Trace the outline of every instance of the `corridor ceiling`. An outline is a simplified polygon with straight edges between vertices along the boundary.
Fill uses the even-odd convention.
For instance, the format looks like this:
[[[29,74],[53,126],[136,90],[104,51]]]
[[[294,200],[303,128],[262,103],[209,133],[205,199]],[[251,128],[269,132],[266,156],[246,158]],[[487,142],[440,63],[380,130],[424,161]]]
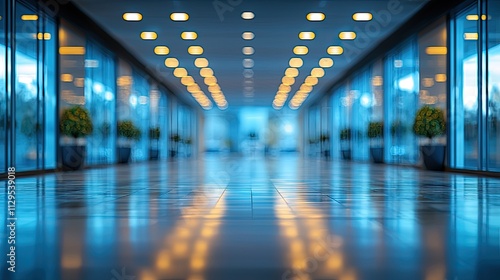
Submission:
[[[300,98],[291,100],[314,68],[321,68],[319,64],[321,58],[331,58],[334,64],[331,68],[324,67],[324,74],[312,88],[303,87],[300,96],[306,101],[322,93],[351,66],[390,34],[428,1],[424,0],[337,0],[323,1],[305,0],[301,1],[221,0],[208,1],[194,0],[184,1],[150,0],[72,0],[75,4],[149,68],[165,80],[172,90],[193,100],[195,95],[207,109],[216,110],[242,106],[272,106],[278,109],[289,107],[300,108]],[[175,68],[167,68],[164,61],[168,58],[176,58],[179,62],[179,67],[187,70],[199,87],[190,88],[191,94],[180,78],[174,75]],[[206,58],[220,89],[216,86],[209,89],[206,83],[213,84],[213,79],[204,80],[194,62],[199,57]],[[297,68],[299,72],[291,88],[283,87],[278,95],[280,85],[291,83],[294,79],[283,79],[291,58],[301,58],[304,64]],[[371,13],[373,18],[369,21],[355,21],[352,16],[357,13]],[[141,21],[124,21],[124,13],[141,13]],[[175,21],[171,19],[171,13],[188,13],[188,21]],[[306,16],[310,13],[323,13],[325,17],[323,21],[309,21]],[[202,46],[203,55],[192,55],[188,53],[189,46]],[[143,40],[140,33],[149,31],[156,32],[156,40]],[[355,40],[341,40],[340,32],[356,32]],[[154,51],[156,46],[168,46],[168,55],[157,55]],[[314,32],[314,40],[301,40],[298,35],[302,32]],[[193,40],[185,40],[180,37],[183,32],[196,32],[197,38]],[[307,55],[293,54],[296,46],[307,46]],[[332,46],[341,46],[343,54],[330,54],[326,51]],[[243,32],[252,32],[255,37],[250,40],[243,39]],[[177,76],[185,75],[181,69],[176,71]],[[254,14],[253,20],[241,18]],[[316,70],[315,75],[322,76],[321,70]],[[328,66],[330,61],[326,59],[323,66]],[[295,77],[293,69],[287,73]],[[190,84],[189,77],[183,82]],[[165,52],[165,47],[156,50]],[[306,50],[298,47],[297,52]],[[340,49],[331,47],[332,52]],[[307,37],[312,33],[302,33]],[[201,91],[207,98],[200,96]]]

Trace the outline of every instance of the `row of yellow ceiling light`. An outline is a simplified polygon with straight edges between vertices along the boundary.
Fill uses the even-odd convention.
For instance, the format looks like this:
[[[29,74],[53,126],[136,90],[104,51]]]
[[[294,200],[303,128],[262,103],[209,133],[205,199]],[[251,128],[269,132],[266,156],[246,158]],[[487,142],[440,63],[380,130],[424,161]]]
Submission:
[[[193,77],[188,75],[187,69],[180,67],[177,58],[167,58],[165,61],[165,65],[170,68],[174,68],[174,76],[180,78],[182,83],[202,107],[207,110],[212,108],[211,102],[195,81]],[[197,58],[195,61],[195,66],[200,68],[200,75],[204,78],[204,82],[208,88],[209,92],[219,108],[223,110],[228,108],[228,103],[219,85],[212,69],[208,67],[209,63],[207,58]],[[190,16],[186,13],[172,13],[170,17],[172,21],[187,21]],[[129,21],[138,21],[142,20],[142,15],[138,13],[125,13],[122,19]],[[157,36],[156,32],[145,31],[141,33],[141,38],[144,40],[156,40]],[[154,50],[155,54],[160,55],[167,55],[171,52],[167,46],[156,46]],[[192,55],[202,55],[204,51],[201,46],[190,46],[188,49],[188,53]],[[181,32],[181,38],[185,40],[196,40],[198,36],[196,32],[186,32]]]

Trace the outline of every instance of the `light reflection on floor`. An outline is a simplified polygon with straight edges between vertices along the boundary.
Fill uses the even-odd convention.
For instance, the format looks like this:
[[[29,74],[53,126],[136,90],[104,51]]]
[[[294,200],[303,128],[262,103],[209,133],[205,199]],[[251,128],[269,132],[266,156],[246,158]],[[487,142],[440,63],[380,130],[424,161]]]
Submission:
[[[424,279],[433,280],[456,279],[495,279],[500,273],[500,180],[460,174],[427,172],[411,168],[335,161],[305,160],[297,156],[286,156],[278,158],[253,158],[208,156],[201,159],[143,163],[17,179],[17,208],[17,271],[15,275],[8,272],[6,262],[2,262],[1,279],[188,279],[193,280],[222,279]],[[2,252],[7,252],[6,237],[8,233],[5,227],[0,236]],[[6,208],[2,206],[0,223],[5,224]],[[0,198],[6,202],[5,191]]]

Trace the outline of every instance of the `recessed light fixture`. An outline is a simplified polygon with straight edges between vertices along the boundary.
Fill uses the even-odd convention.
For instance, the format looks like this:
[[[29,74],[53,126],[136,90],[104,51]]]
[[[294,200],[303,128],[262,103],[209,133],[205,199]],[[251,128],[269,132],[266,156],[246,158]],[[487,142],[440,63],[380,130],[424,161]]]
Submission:
[[[464,33],[464,39],[467,40],[478,40],[479,35],[477,34],[479,33]]]
[[[154,50],[155,54],[158,55],[168,55],[170,52],[169,48],[166,46],[156,46]]]
[[[242,18],[246,20],[250,20],[254,19],[255,15],[253,12],[252,12],[246,11],[248,12],[243,12],[241,15]]]
[[[437,74],[435,77],[436,82],[441,83],[443,83],[447,81],[447,75],[445,74]]]
[[[305,46],[295,46],[293,50],[294,54],[299,55],[306,55],[308,52],[308,48]]]
[[[242,52],[244,53],[242,54],[249,55],[253,55],[254,53],[254,48],[252,47],[243,47]]]
[[[282,84],[290,86],[294,84],[295,83],[295,79],[292,77],[288,77],[286,76],[282,78]]]
[[[181,38],[184,40],[196,40],[197,38],[197,33],[195,32],[182,32],[181,34]]]
[[[209,76],[204,79],[205,84],[209,86],[212,86],[217,84],[217,79],[213,76]]]
[[[330,46],[329,48],[328,46],[327,53],[330,55],[339,55],[343,54],[344,51],[342,47],[340,46]]]
[[[199,55],[203,54],[203,48],[200,46],[190,46],[188,49],[188,53],[192,55]]]
[[[325,19],[325,15],[322,13],[316,12],[312,12],[314,13],[310,13],[306,15],[307,20],[312,21],[323,21]]]
[[[175,76],[179,78],[186,77],[187,75],[188,74],[186,69],[184,68],[176,68],[173,73],[174,75]]]
[[[245,69],[243,72],[243,76],[246,78],[252,78],[254,75],[254,71],[251,69]]]
[[[205,58],[196,58],[194,63],[197,68],[204,68],[209,66],[209,63],[207,59]]]
[[[447,47],[443,46],[431,46],[426,48],[426,54],[431,55],[446,55],[448,52]]]
[[[84,55],[85,53],[85,47],[81,46],[66,46],[64,47],[60,47],[59,50],[59,54],[62,55]]]
[[[342,40],[352,40],[356,39],[357,36],[355,32],[342,32],[339,34],[339,38]]]
[[[294,68],[287,68],[285,72],[285,76],[292,77],[294,78],[298,76],[299,74],[299,73],[298,69]]]
[[[192,78],[194,77],[188,76],[184,76],[186,77],[182,77],[181,82],[183,85],[187,86],[194,85],[195,83],[194,79]]]
[[[73,82],[73,76],[70,74],[61,74],[60,80],[63,82]]]
[[[305,85],[314,86],[318,84],[318,78],[312,76],[308,76],[305,80],[304,83]]]
[[[243,62],[243,66],[246,68],[253,68],[254,66],[254,60],[252,59],[244,59]]]
[[[253,32],[245,32],[242,34],[242,38],[245,40],[253,40],[255,36]]]
[[[282,85],[284,84],[280,85],[278,90],[281,92],[283,92],[287,93],[291,91],[291,87],[288,85]]]
[[[334,65],[334,61],[330,58],[321,58],[319,62],[319,66],[323,68],[329,68],[333,66]]]
[[[313,40],[315,37],[315,33],[313,32],[300,32],[299,34],[299,38],[302,40]]]
[[[166,67],[173,68],[175,68],[179,66],[179,61],[175,58],[167,58],[165,61],[165,63]]]
[[[26,21],[37,21],[38,19],[38,15],[34,14],[25,14],[21,16],[21,20]]]
[[[309,93],[313,90],[313,87],[309,85],[305,84],[302,84],[300,87],[300,91],[301,91]],[[319,69],[321,69],[320,67]]]
[[[174,21],[187,21],[189,19],[189,15],[186,13],[180,12],[176,12],[178,13],[172,13],[170,16],[171,20]]]
[[[370,13],[357,13],[353,14],[353,20],[358,21],[371,21],[373,19],[373,15]]]
[[[124,13],[123,15],[123,19],[126,21],[141,21],[143,17],[142,18],[142,14],[138,13],[132,13],[128,12],[130,13]]]
[[[303,60],[300,58],[291,58],[289,62],[290,67],[294,68],[298,68],[302,67],[303,63]]]
[[[204,78],[213,76],[214,74],[213,70],[210,68],[202,68],[200,71],[200,76],[204,77]]]
[[[38,33],[37,35],[37,39],[40,40],[50,40],[51,38],[51,34],[49,33]]]
[[[320,78],[324,76],[325,75],[325,71],[321,68],[313,68],[311,72],[311,76],[313,77]]]
[[[141,33],[140,37],[144,40],[156,40],[157,38],[157,34],[156,32],[144,31],[146,32],[141,32]]]

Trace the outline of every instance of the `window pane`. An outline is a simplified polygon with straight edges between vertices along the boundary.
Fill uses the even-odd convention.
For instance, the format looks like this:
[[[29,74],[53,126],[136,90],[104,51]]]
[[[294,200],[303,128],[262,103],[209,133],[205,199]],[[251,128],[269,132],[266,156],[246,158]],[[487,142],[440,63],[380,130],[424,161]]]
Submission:
[[[6,61],[7,51],[5,45],[3,45],[3,39],[0,43],[0,173],[6,172],[6,167],[7,153],[5,153],[6,145],[7,110],[7,103],[6,80]],[[5,0],[0,0],[0,17],[5,18]],[[5,37],[5,22],[3,19],[0,23],[0,35]]]
[[[418,99],[418,94],[419,88],[418,55],[416,41],[412,40],[400,49],[392,53],[387,59],[385,63],[385,75],[384,79],[386,108],[386,118],[390,133],[386,140],[385,158],[387,162],[402,163],[409,163],[413,164],[417,162],[419,154],[417,139],[411,129],[416,111],[419,106]]]
[[[456,17],[456,48],[455,67],[455,76],[452,106],[452,114],[453,121],[449,122],[451,126],[454,147],[452,151],[453,159],[453,167],[478,170],[478,157],[479,155],[478,142],[478,51],[477,40],[469,40],[466,34],[477,34],[478,26],[478,20],[467,20],[468,15],[478,15],[477,8],[472,8]]]
[[[92,164],[109,164],[114,162],[115,158],[116,121],[115,118],[115,65],[113,56],[92,42],[88,42],[87,46],[85,62],[85,92],[87,108],[90,110],[94,126],[94,133],[87,138],[87,163]]]
[[[494,171],[500,171],[500,87],[500,1],[488,1],[488,11],[490,18],[488,22],[488,83],[489,85],[488,90],[489,94],[488,105],[488,153],[489,157],[488,162],[489,170]]]
[[[45,94],[43,95],[44,113],[45,120],[44,121],[44,131],[45,135],[44,142],[45,147],[44,152],[44,163],[46,169],[54,169],[57,165],[56,153],[57,141],[56,136],[58,131],[56,106],[57,98],[56,85],[57,81],[56,72],[56,42],[54,34],[56,34],[56,26],[53,21],[47,20],[45,26],[44,34],[45,33],[51,34],[51,40],[44,40],[44,48],[45,54],[43,63],[44,79],[44,90]]]
[[[37,21],[24,21],[20,18],[25,14],[33,14],[33,12],[21,5],[17,5],[15,22],[16,26],[15,42],[16,46],[15,59],[15,71],[16,75],[15,86],[16,109],[15,116],[15,128],[16,142],[15,140],[16,152],[15,158],[16,164],[16,169],[20,171],[33,170],[37,169],[39,154],[41,150],[41,120],[39,119],[38,82],[38,59],[37,39],[36,35],[38,32],[37,25]]]

